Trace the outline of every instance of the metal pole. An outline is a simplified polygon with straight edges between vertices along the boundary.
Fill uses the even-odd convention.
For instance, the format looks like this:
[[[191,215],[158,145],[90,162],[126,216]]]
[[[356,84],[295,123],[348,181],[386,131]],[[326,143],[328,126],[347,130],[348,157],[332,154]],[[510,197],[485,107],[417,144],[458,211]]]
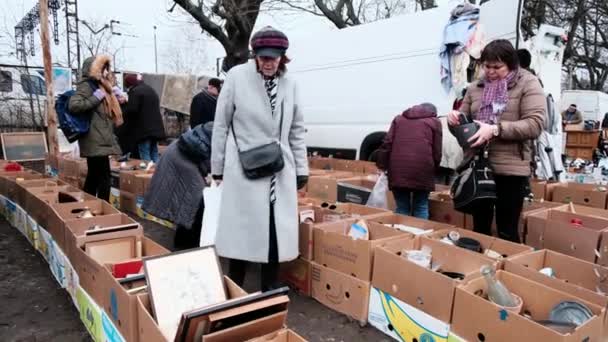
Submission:
[[[57,119],[54,107],[54,98],[52,84],[52,60],[49,39],[48,16],[48,0],[39,0],[40,26],[41,42],[43,54],[44,68],[44,72],[46,87],[46,109],[48,126],[47,127],[49,143],[49,153],[52,155],[57,155],[58,151],[57,128]]]
[[[157,37],[156,30],[157,32],[157,27],[158,26],[154,25],[154,43],[155,61],[155,73],[158,74],[158,68],[157,43]]]

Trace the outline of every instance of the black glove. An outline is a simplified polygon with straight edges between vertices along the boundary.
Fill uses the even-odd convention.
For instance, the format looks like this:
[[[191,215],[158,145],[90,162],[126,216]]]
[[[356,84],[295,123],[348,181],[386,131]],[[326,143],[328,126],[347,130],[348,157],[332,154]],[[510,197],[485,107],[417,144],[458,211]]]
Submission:
[[[223,179],[223,175],[212,175],[212,179],[215,180],[217,180],[222,181]]]
[[[308,182],[308,176],[297,176],[297,189],[299,190],[305,187]]]

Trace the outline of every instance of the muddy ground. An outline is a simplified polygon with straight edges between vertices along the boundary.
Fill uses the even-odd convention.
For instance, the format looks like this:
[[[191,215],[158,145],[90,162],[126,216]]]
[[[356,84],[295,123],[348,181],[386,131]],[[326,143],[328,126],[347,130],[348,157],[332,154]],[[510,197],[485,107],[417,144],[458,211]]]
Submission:
[[[4,220],[0,219],[0,341],[54,341],[58,342],[91,341],[67,292],[58,286],[46,262],[21,234]],[[349,341],[387,341],[391,340],[370,326],[361,328],[358,323],[321,305],[313,299],[291,294],[291,302],[289,307],[288,326],[310,341],[326,341],[330,342]],[[149,221],[141,221],[144,226],[146,235],[167,248],[172,249],[174,231]],[[259,284],[258,272],[251,270],[246,281],[245,290],[255,288],[255,284]]]

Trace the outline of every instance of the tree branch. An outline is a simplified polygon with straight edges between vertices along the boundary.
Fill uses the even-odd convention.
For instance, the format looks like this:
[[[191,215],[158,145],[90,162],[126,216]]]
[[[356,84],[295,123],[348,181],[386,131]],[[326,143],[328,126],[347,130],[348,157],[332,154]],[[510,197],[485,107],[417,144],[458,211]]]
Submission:
[[[225,48],[229,48],[232,45],[228,37],[220,26],[211,21],[209,17],[204,14],[202,8],[193,4],[190,0],[174,0],[180,7],[194,18],[199,24],[201,28],[207,32],[221,43]]]

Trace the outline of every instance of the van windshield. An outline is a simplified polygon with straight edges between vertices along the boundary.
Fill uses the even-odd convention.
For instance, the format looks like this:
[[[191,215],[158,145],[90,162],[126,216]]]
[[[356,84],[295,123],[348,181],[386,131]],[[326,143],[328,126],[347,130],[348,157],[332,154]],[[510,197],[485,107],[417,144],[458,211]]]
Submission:
[[[35,95],[46,95],[46,87],[45,82],[42,78],[32,75],[25,74],[21,74],[21,86],[24,92],[28,94]]]

